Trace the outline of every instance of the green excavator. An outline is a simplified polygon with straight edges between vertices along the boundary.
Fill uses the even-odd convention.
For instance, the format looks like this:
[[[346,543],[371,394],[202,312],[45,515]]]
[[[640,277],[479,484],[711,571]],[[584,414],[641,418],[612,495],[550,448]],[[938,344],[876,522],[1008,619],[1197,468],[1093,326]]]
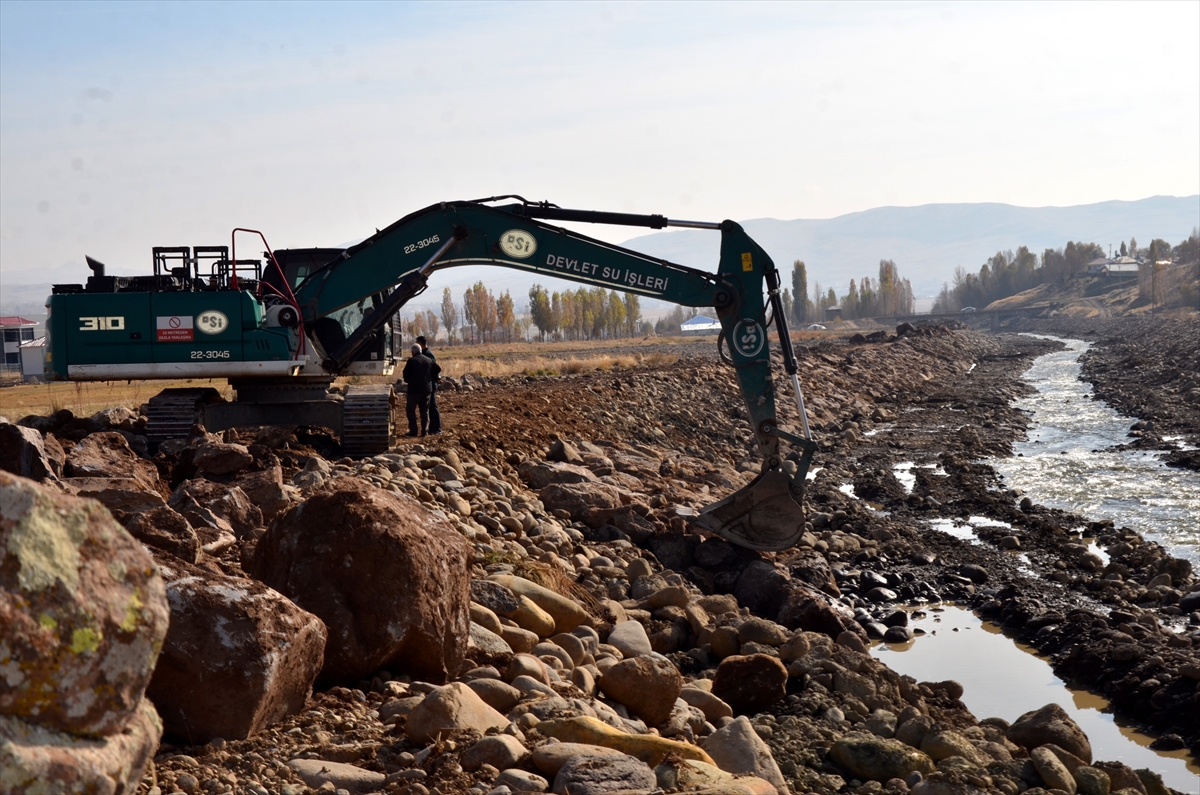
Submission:
[[[721,327],[718,349],[721,359],[735,370],[763,463],[754,482],[700,511],[693,524],[744,547],[777,551],[794,545],[804,530],[802,494],[814,450],[780,293],[780,276],[770,257],[737,223],[680,221],[661,216],[574,210],[510,195],[473,201],[444,202],[414,212],[350,248],[272,250],[257,230],[235,229],[228,246],[154,247],[152,276],[107,276],[104,264],[87,257],[92,273],[85,284],[55,285],[48,301],[46,374],[55,380],[228,379],[237,399],[225,402],[214,389],[167,389],[149,401],[147,435],[152,445],[186,434],[196,422],[213,432],[240,426],[289,424],[325,426],[340,434],[345,453],[360,456],[385,452],[394,436],[390,385],[348,386],[343,393],[330,389],[336,376],[392,374],[399,355],[396,313],[423,290],[436,270],[464,265],[496,265],[716,311]],[[548,223],[556,220],[655,228],[684,227],[720,231],[720,260],[716,273],[697,270],[606,243]],[[767,327],[773,324],[798,406],[803,435],[782,430],[777,420]],[[263,259],[237,259],[237,235],[257,234],[266,250]],[[791,466],[781,451],[781,442],[793,448]]]

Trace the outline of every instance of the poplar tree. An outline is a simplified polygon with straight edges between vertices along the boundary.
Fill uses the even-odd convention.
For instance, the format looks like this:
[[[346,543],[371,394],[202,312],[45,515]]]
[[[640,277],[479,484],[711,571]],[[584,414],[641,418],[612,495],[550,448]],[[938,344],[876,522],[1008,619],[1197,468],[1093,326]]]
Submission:
[[[804,324],[808,317],[808,292],[806,266],[802,260],[794,260],[792,279],[793,317],[797,324]]]

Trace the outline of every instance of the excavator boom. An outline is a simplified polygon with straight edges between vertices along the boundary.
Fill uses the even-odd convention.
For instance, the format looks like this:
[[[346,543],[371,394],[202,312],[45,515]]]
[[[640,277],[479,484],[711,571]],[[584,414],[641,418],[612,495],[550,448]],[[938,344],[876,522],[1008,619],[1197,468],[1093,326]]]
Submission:
[[[151,400],[151,427],[170,418],[171,427],[190,427],[192,412],[211,429],[269,422],[328,425],[342,434],[344,448],[368,454],[386,449],[390,420],[384,387],[349,387],[344,396],[326,391],[335,376],[354,373],[390,374],[395,359],[384,344],[386,327],[404,305],[422,292],[439,269],[471,265],[493,265],[656,298],[686,306],[714,308],[723,328],[718,345],[722,360],[734,369],[763,462],[761,473],[751,484],[701,511],[694,524],[742,546],[775,551],[793,546],[805,529],[801,504],[805,478],[813,452],[780,295],[778,271],[768,254],[734,221],[715,223],[672,220],[663,216],[574,210],[508,196],[483,200],[440,203],[412,213],[348,249],[297,249],[268,254],[267,263],[240,260],[224,246],[156,248],[154,277],[110,277],[97,261],[87,285],[56,285],[49,307],[47,369],[52,377],[83,381],[122,378],[230,378],[239,399],[232,404],[177,391]],[[552,225],[549,221],[711,229],[721,234],[720,259],[715,273],[672,263]],[[779,429],[767,329],[769,304],[804,426],[803,437]],[[785,462],[779,449],[784,441],[800,453]],[[213,269],[207,279],[200,269],[205,262]]]
[[[439,269],[463,265],[496,265],[644,295],[683,305],[714,308],[721,323],[722,358],[734,368],[763,461],[763,472],[749,485],[703,510],[693,523],[745,547],[775,551],[793,546],[805,528],[801,506],[804,482],[815,445],[808,439],[778,430],[766,316],[766,305],[771,302],[785,364],[804,415],[793,352],[779,293],[779,276],[771,257],[732,220],[716,223],[673,221],[660,215],[637,215],[575,210],[525,202],[493,208],[479,201],[437,204],[406,217],[347,251],[345,257],[312,274],[297,290],[297,298],[307,317],[316,318],[360,298],[365,293],[400,284],[376,314],[378,325],[424,288],[428,275]],[[721,231],[720,263],[715,274],[658,259],[548,224],[548,220],[654,227],[681,226]],[[373,331],[368,321],[324,362],[333,371],[355,357],[356,347]],[[801,453],[795,473],[785,471],[779,445],[786,438]]]

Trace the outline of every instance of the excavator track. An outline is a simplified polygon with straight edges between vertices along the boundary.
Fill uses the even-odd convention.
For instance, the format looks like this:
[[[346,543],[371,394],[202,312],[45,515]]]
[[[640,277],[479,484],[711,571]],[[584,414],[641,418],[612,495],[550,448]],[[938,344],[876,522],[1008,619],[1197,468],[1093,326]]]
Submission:
[[[360,457],[375,455],[386,451],[390,447],[392,432],[392,389],[390,385],[347,386],[343,407],[342,449],[345,456]]]
[[[148,408],[146,434],[151,451],[155,451],[162,442],[171,439],[188,437],[193,426],[201,421],[200,411],[205,404],[221,399],[219,392],[211,387],[196,388],[166,389],[148,401]]]

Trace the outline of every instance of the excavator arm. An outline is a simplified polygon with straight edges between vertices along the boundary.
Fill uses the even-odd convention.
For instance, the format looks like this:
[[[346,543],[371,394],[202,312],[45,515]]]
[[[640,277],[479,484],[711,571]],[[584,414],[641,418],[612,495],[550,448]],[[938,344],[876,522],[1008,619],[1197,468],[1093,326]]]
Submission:
[[[771,257],[733,221],[717,223],[674,221],[659,215],[637,215],[573,210],[522,201],[491,207],[485,201],[440,203],[407,216],[358,244],[308,277],[295,291],[296,306],[307,324],[375,293],[390,293],[336,351],[327,351],[322,367],[337,374],[403,305],[424,290],[431,273],[444,268],[469,265],[495,265],[648,296],[687,306],[715,308],[722,327],[719,345],[722,359],[734,369],[763,461],[762,472],[751,484],[706,509],[694,520],[697,525],[744,547],[776,551],[793,546],[805,528],[801,504],[805,479],[815,445],[811,441],[797,375],[797,367],[779,294],[779,276]],[[659,228],[676,225],[721,231],[720,261],[715,274],[658,259],[545,223],[549,220],[602,223]],[[786,371],[791,378],[804,428],[802,437],[779,429],[765,316],[770,303]],[[786,464],[779,449],[784,440],[800,452],[795,467]]]

